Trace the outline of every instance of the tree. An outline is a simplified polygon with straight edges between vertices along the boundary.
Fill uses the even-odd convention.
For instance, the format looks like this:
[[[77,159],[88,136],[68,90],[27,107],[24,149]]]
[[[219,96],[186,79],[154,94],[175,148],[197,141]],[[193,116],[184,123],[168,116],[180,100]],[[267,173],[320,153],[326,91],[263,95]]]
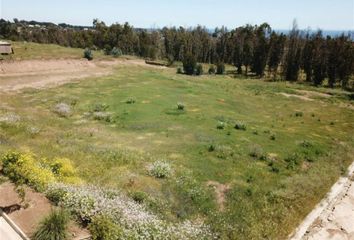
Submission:
[[[268,61],[268,71],[273,74],[273,78],[275,78],[277,74],[278,70],[278,67],[281,61],[283,55],[284,49],[284,45],[286,40],[286,36],[283,34],[278,35],[274,32],[273,31],[270,37],[270,43]]]
[[[256,27],[255,32],[255,40],[253,57],[252,66],[252,71],[256,73],[257,76],[262,77],[263,77],[265,68],[267,63],[268,54],[269,48],[269,40],[267,36],[271,33],[271,29],[269,25],[270,24],[264,23],[258,27]]]
[[[283,68],[283,74],[286,80],[293,81],[297,81],[298,79],[301,61],[301,49],[300,32],[299,32],[296,20],[294,20],[293,24],[293,28],[290,33],[288,38],[287,51]]]

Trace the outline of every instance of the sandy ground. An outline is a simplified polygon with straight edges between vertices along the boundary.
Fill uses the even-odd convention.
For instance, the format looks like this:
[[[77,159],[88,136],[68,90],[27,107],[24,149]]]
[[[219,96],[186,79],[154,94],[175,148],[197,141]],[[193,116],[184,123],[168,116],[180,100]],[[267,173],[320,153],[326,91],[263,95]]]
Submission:
[[[340,178],[336,184],[331,189],[326,198],[321,201],[316,207],[305,219],[296,230],[294,234],[290,239],[293,240],[354,240],[354,163],[349,167],[348,176]]]
[[[40,88],[57,86],[71,81],[85,78],[101,76],[110,74],[115,66],[130,66],[132,65],[163,69],[163,67],[155,66],[146,64],[145,61],[137,59],[133,60],[118,59],[110,61],[88,61],[84,59],[79,60],[71,59],[73,60],[58,59],[56,60],[30,60],[6,62],[0,62],[0,90],[5,91],[14,91],[26,88]]]

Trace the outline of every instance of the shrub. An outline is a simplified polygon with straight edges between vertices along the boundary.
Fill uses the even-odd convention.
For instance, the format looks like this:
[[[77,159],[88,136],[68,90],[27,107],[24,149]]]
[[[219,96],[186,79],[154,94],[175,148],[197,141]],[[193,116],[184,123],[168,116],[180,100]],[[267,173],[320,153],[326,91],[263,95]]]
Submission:
[[[213,144],[211,144],[210,146],[209,144],[208,151],[210,152],[214,152],[216,148],[217,147]]]
[[[295,115],[297,117],[303,117],[303,112],[296,112]]]
[[[272,141],[276,140],[276,136],[273,132],[270,136],[270,140],[274,140]]]
[[[166,178],[170,176],[172,172],[171,165],[168,163],[164,161],[155,161],[155,162],[149,165],[148,167],[148,171],[150,175],[155,177],[158,178]]]
[[[203,75],[203,68],[202,64],[198,64],[196,67],[196,75],[198,76]]]
[[[135,99],[131,97],[132,98],[128,98],[126,101],[127,104],[133,104],[137,101]]]
[[[235,129],[240,130],[246,131],[246,124],[242,122],[237,122],[235,125]]]
[[[68,117],[71,115],[71,108],[68,104],[64,103],[60,103],[56,105],[55,106],[53,110],[53,111],[61,117],[67,118]]]
[[[253,145],[250,147],[249,154],[250,156],[256,159],[262,160],[266,160],[267,158],[267,156],[262,147],[258,145]]]
[[[122,50],[116,47],[115,47],[111,50],[110,54],[114,57],[119,57],[123,55]]]
[[[219,121],[217,125],[217,129],[222,130],[226,128],[226,123],[221,121]]]
[[[196,72],[195,71],[197,64],[196,57],[192,54],[186,54],[183,60],[183,66],[184,72],[188,75],[192,75]]]
[[[113,221],[110,217],[104,215],[100,215],[94,217],[88,227],[89,230],[92,236],[92,240],[116,240],[121,239],[120,237],[122,232],[121,228],[116,224]]]
[[[39,162],[35,160],[34,156],[31,154],[23,154],[12,152],[5,155],[2,159],[3,167],[3,171],[6,176],[16,183],[23,184],[21,183],[27,184],[35,188],[36,190],[41,191],[45,190],[46,186],[51,183],[55,181],[54,175],[51,170],[47,169],[39,164]]]
[[[93,60],[93,54],[91,50],[92,49],[86,48],[84,51],[84,58],[88,59],[89,61]]]
[[[225,64],[223,63],[218,63],[217,65],[216,74],[217,74],[221,75],[225,73]]]
[[[213,65],[211,66],[210,67],[208,71],[209,74],[215,74],[216,72],[215,66]]]
[[[147,194],[144,192],[140,191],[136,191],[132,193],[131,196],[134,201],[138,203],[143,203],[147,198]]]
[[[63,210],[55,210],[51,212],[49,216],[44,219],[40,224],[37,230],[33,236],[33,240],[47,240],[51,239],[56,240],[64,240],[68,239],[68,232],[69,214]]]
[[[93,104],[92,111],[95,112],[102,112],[106,111],[109,107],[110,106],[104,103],[98,103],[94,105]]]
[[[180,110],[184,110],[185,109],[185,105],[183,103],[179,102],[178,104],[177,102],[177,109]]]
[[[284,159],[287,163],[287,167],[286,168],[290,170],[294,170],[300,163],[300,159],[298,154],[297,153],[293,153],[295,154],[292,154],[288,156]]]
[[[112,120],[111,113],[103,112],[94,112],[93,115],[93,119],[95,120],[102,121],[111,122]]]
[[[71,162],[70,159],[64,158],[56,158],[50,164],[50,166],[51,170],[57,179],[62,182],[74,184],[81,183],[81,179],[76,176],[77,175],[76,171]]]
[[[183,71],[181,67],[178,67],[177,70],[177,74],[183,74]]]

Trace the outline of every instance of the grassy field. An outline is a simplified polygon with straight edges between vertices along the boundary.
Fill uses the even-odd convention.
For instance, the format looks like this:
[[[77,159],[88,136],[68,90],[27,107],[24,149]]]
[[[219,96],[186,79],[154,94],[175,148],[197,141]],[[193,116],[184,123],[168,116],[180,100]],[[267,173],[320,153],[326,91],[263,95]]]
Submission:
[[[105,77],[87,79],[78,83],[71,83],[55,88],[43,90],[27,89],[20,94],[0,93],[0,154],[14,149],[33,152],[43,158],[66,157],[71,159],[86,182],[103,186],[122,189],[131,197],[142,192],[146,193],[146,204],[152,210],[171,222],[183,219],[203,219],[224,239],[284,239],[324,195],[340,175],[345,173],[346,168],[354,159],[354,113],[349,93],[340,91],[279,82],[265,82],[261,80],[229,76],[213,76],[191,77],[176,74],[175,69],[155,69],[138,66],[117,66],[113,75]],[[157,179],[147,174],[147,165],[156,160],[165,160],[172,165],[173,175],[166,179]],[[71,105],[71,114],[67,117],[61,117],[52,110],[59,103]],[[77,56],[79,49],[63,49],[63,55]],[[184,110],[177,110],[177,103],[184,103]],[[26,52],[20,58],[33,58]],[[61,48],[48,46],[55,53]],[[216,196],[213,184],[221,194]],[[37,44],[29,44],[34,49]]]

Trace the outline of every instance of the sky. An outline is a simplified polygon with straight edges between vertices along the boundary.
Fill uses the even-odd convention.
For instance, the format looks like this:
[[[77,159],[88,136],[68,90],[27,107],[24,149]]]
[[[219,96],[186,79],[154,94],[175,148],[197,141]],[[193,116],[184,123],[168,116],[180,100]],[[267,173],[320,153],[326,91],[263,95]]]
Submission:
[[[74,25],[80,25],[91,26],[93,18],[98,18],[107,24],[128,22],[135,27],[151,28],[169,26],[182,26],[187,27],[201,25],[210,28],[225,26],[231,29],[246,24],[260,24],[267,21],[275,29],[287,30],[291,28],[293,20],[296,19],[301,29],[310,28],[314,30],[319,28],[325,30],[354,30],[354,0],[176,0],[70,0],[58,0],[54,1],[42,0],[0,0],[0,17],[9,20],[15,18],[27,20],[46,21],[56,23],[66,23]]]

